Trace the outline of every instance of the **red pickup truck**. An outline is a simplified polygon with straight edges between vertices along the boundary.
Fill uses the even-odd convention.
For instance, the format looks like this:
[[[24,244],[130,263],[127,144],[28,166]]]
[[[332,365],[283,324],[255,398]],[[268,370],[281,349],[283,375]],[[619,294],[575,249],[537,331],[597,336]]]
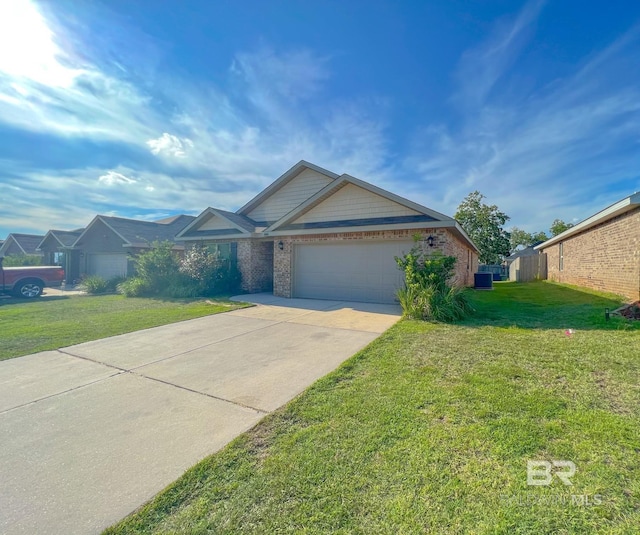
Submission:
[[[34,298],[41,295],[44,287],[49,287],[60,286],[65,277],[64,269],[58,266],[40,266],[8,267],[4,268],[2,265],[2,257],[0,257],[0,292],[11,293],[16,297],[27,298]]]

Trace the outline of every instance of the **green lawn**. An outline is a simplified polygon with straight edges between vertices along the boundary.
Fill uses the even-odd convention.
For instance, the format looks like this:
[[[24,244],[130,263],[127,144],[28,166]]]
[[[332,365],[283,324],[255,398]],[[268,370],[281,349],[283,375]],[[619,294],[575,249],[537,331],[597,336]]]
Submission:
[[[143,508],[106,532],[110,534],[141,533],[337,533],[388,534],[407,533],[462,534],[638,533],[640,522],[640,330],[621,321],[604,322],[604,307],[616,308],[617,299],[549,283],[500,283],[493,292],[474,293],[475,317],[459,325],[439,325],[403,320],[337,370],[218,453],[202,461]],[[527,460],[568,460],[578,467],[569,487],[556,478],[550,486],[527,486]]]
[[[127,298],[116,295],[99,296],[69,296],[44,298],[30,301],[12,300],[0,300],[0,360],[88,341],[151,327],[227,311],[247,305],[227,301],[197,300],[168,300],[137,298]]]

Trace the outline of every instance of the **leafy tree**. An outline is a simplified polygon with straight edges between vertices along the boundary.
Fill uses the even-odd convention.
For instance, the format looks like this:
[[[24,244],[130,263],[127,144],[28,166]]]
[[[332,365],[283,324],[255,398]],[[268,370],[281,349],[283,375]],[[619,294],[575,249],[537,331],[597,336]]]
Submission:
[[[556,236],[574,226],[572,223],[567,223],[560,219],[555,219],[550,228],[550,233],[551,231],[552,236]]]
[[[543,231],[539,232],[531,235],[531,245],[534,245],[541,242],[547,241],[549,238],[545,232]]]
[[[542,231],[535,233],[529,233],[516,227],[513,227],[510,232],[511,253],[515,252],[521,246],[525,248],[544,241],[548,239],[547,235]]]
[[[504,257],[509,255],[511,247],[509,233],[502,227],[510,218],[504,213],[500,211],[496,205],[488,205],[483,202],[484,196],[478,191],[474,191],[465,198],[458,207],[455,217],[478,247],[480,251],[479,258],[480,263],[491,264],[499,264]]]

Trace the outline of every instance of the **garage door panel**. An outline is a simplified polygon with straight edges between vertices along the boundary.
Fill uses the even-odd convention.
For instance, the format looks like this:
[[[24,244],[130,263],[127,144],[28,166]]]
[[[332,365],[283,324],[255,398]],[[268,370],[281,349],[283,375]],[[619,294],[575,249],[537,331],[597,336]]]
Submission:
[[[303,244],[295,246],[294,259],[294,296],[299,297],[390,303],[394,302],[397,289],[402,286],[403,274],[398,268],[394,258],[412,249],[413,242],[380,242],[351,241],[337,243]]]
[[[108,279],[120,276],[126,276],[127,272],[127,254],[89,254],[88,263],[88,273],[91,275],[97,275],[106,279]]]

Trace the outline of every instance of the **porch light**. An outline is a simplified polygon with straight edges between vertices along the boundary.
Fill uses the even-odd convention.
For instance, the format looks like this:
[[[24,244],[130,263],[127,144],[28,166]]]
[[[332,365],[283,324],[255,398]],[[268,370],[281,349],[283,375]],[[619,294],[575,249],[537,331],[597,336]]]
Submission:
[[[284,243],[281,241],[279,241],[278,243],[278,247],[281,252],[284,248]]]
[[[426,239],[426,241],[429,247],[433,247],[434,245],[435,238],[431,235]]]

